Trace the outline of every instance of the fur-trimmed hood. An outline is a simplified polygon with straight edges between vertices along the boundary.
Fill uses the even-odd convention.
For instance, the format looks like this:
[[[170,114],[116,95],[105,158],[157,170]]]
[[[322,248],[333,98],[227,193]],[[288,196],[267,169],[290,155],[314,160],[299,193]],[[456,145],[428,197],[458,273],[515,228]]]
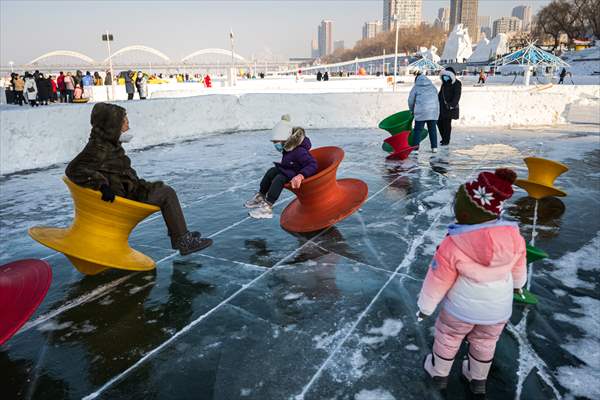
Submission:
[[[451,79],[451,83],[453,84],[455,83],[457,79],[456,74],[453,68],[449,67],[448,67],[440,73],[440,76],[449,76]]]
[[[294,127],[291,134],[289,138],[284,142],[283,147],[285,151],[289,152],[293,150],[299,146],[303,144],[305,137],[306,137],[304,129],[300,127]],[[310,140],[309,142],[309,150],[310,148]]]

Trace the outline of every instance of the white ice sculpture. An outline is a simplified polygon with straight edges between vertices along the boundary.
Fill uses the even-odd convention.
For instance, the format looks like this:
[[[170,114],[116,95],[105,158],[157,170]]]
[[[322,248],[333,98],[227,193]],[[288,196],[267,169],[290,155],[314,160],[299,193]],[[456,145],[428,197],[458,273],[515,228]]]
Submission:
[[[437,54],[438,48],[432,45],[429,49],[426,47],[420,47],[420,49],[419,53],[422,57],[430,60],[438,64],[440,60],[440,56]]]
[[[472,54],[472,43],[467,30],[462,24],[457,24],[448,36],[441,59],[446,62],[462,62],[468,59]]]
[[[506,54],[508,52],[507,41],[507,35],[503,33],[499,33],[493,40],[489,41],[484,38],[479,42],[475,50],[471,56],[468,60],[470,62],[487,62],[496,59],[497,56]]]

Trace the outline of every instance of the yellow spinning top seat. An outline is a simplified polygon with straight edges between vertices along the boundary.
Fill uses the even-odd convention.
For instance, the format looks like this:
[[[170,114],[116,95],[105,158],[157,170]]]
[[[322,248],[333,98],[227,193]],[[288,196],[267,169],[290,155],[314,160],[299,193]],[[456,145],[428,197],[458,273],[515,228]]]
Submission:
[[[159,207],[118,197],[112,203],[102,201],[100,192],[78,186],[65,177],[62,178],[71,192],[75,210],[75,217],[71,226],[67,228],[41,227],[33,227],[29,229],[29,234],[33,239],[46,246],[64,254],[79,271],[85,274],[92,275],[110,268],[139,271],[145,271],[155,268],[155,262],[149,257],[129,247],[128,237],[137,224],[150,215],[160,210]]]
[[[568,170],[567,166],[559,162],[536,157],[529,157],[524,159],[528,169],[528,179],[517,179],[515,184],[527,191],[529,196],[537,200],[547,197],[565,197],[567,193],[553,185],[556,178]]]

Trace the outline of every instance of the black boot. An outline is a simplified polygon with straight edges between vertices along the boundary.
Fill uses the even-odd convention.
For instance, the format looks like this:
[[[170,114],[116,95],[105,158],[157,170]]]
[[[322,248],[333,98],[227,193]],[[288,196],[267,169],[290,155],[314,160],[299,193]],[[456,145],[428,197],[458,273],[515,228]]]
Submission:
[[[205,238],[201,238],[198,236],[194,236],[194,233],[189,232],[176,240],[176,249],[180,251],[180,255],[184,256],[199,251],[208,247],[213,243],[212,239]]]

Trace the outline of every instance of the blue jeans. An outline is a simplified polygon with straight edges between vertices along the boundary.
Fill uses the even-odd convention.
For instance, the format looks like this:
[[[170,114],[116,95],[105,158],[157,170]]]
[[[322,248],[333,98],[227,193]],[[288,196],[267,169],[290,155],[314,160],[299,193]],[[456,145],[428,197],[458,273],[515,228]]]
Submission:
[[[426,121],[415,121],[414,131],[415,137],[419,138],[421,137],[421,133],[426,123],[428,128],[430,143],[432,149],[437,148],[437,131],[436,120],[430,120]]]

